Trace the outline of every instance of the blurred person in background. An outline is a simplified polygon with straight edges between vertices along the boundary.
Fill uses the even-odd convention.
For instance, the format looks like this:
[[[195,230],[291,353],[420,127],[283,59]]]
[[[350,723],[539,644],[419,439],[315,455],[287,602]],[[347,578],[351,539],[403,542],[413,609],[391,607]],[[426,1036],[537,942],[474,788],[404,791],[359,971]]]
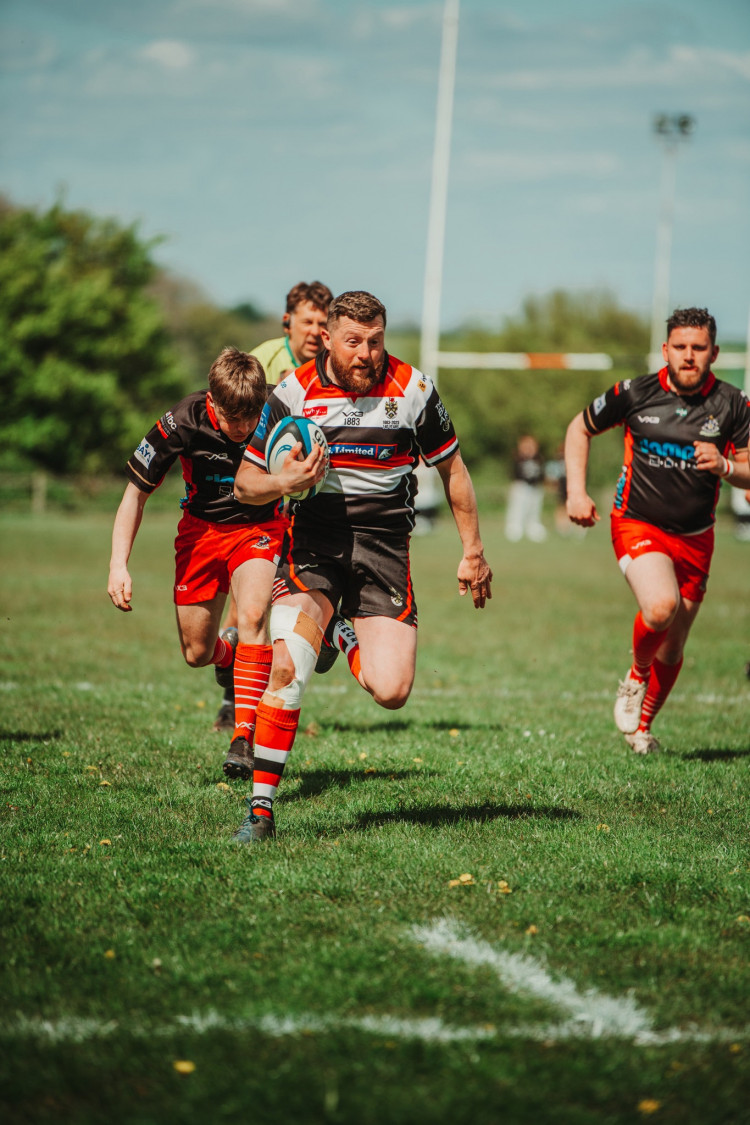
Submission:
[[[544,492],[545,466],[538,442],[532,435],[523,435],[518,441],[514,453],[512,467],[512,479],[509,489],[505,526],[505,536],[511,542],[517,542],[525,537],[534,542],[543,542],[548,535],[541,520]]]

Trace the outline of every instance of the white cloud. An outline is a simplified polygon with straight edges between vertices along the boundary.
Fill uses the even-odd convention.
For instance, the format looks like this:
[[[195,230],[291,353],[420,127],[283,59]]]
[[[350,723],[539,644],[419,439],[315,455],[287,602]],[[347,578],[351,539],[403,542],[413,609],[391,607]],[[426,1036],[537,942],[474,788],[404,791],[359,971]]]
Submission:
[[[614,176],[622,165],[617,155],[606,153],[587,153],[575,152],[558,154],[495,152],[480,150],[467,155],[462,162],[471,180],[477,174],[486,177],[490,176],[499,181],[539,181],[571,176],[605,178]]]
[[[193,50],[186,43],[176,40],[157,40],[148,44],[140,50],[139,55],[168,69],[184,69],[192,64],[195,58]]]
[[[725,76],[750,78],[750,52],[736,52],[674,45],[663,58],[649,48],[639,46],[609,65],[593,66],[584,61],[564,67],[547,66],[513,70],[498,70],[489,81],[492,87],[517,90],[548,90],[632,88],[655,86],[670,86],[680,82],[691,83],[710,74],[714,83]]]

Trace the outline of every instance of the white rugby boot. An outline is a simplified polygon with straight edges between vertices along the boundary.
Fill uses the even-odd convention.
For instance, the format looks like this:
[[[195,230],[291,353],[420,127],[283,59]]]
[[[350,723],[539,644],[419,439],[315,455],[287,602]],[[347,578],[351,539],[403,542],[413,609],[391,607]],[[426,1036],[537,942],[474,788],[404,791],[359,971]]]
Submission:
[[[625,734],[631,734],[637,731],[640,721],[642,707],[648,685],[647,681],[641,682],[631,678],[630,670],[625,679],[619,682],[614,707],[614,720],[618,730]]]
[[[651,753],[656,753],[660,751],[661,747],[660,743],[650,731],[637,730],[633,733],[625,733],[625,740],[635,753],[644,755]]]

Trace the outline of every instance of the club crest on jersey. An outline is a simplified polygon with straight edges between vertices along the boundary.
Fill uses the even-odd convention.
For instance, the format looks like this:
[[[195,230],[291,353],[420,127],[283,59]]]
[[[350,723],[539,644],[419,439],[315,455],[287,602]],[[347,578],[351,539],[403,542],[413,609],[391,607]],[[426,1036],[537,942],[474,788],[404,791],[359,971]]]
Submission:
[[[393,419],[397,416],[398,410],[396,399],[392,397],[385,399],[384,406],[385,414],[388,419]]]
[[[264,549],[268,547],[270,543],[270,537],[267,535],[260,536],[255,545],[256,549]]]
[[[720,426],[714,416],[710,416],[700,429],[699,436],[704,437],[716,437],[720,435]]]

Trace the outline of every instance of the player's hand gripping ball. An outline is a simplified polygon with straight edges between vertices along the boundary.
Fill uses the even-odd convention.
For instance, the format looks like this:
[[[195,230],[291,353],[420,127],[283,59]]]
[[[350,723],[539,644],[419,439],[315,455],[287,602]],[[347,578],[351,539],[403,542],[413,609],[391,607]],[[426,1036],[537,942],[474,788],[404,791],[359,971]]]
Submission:
[[[279,421],[270,433],[266,445],[266,466],[269,473],[275,475],[281,473],[285,461],[294,446],[298,443],[302,442],[302,449],[297,459],[301,461],[307,458],[316,444],[322,447],[325,455],[325,471],[321,480],[311,488],[289,494],[289,499],[298,500],[309,499],[321,490],[328,474],[330,459],[328,443],[322,430],[318,424],[307,418],[299,416],[290,416]]]

